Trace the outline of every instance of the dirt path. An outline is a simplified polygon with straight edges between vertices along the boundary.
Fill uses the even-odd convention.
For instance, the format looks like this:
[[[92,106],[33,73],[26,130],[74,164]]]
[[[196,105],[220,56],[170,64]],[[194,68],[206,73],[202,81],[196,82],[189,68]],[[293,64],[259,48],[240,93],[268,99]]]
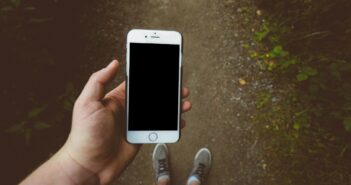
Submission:
[[[232,0],[223,1],[181,0],[176,1],[164,0],[135,1],[125,0],[118,1],[102,0],[88,17],[93,18],[86,21],[91,25],[92,43],[98,50],[92,51],[92,56],[100,57],[92,60],[104,62],[111,57],[106,51],[115,51],[116,43],[121,50],[117,49],[117,55],[124,57],[125,35],[130,28],[173,29],[182,32],[184,37],[184,84],[192,90],[191,98],[193,105],[192,111],[186,115],[187,127],[183,130],[181,139],[179,143],[169,145],[171,156],[171,164],[173,184],[184,184],[191,169],[192,161],[196,151],[202,147],[209,147],[213,153],[213,167],[207,184],[261,184],[261,174],[264,170],[259,164],[263,163],[259,147],[257,143],[259,139],[257,134],[253,128],[252,117],[255,110],[255,104],[253,95],[260,84],[252,78],[258,71],[252,61],[247,58],[240,44],[249,42],[248,37],[251,33],[251,27],[240,25],[244,21],[241,15],[241,6],[247,6],[247,2],[243,0],[236,1]],[[151,155],[154,145],[145,145],[142,149],[136,159],[116,183],[117,185],[132,184],[153,184],[154,179],[152,171]],[[238,83],[239,78],[243,78],[248,82],[245,86]],[[96,13],[97,17],[91,16]]]

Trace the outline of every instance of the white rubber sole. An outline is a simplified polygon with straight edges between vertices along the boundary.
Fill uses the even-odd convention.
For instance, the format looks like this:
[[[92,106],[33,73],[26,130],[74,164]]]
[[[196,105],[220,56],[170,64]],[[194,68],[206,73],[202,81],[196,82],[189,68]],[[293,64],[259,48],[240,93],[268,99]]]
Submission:
[[[196,154],[194,158],[194,162],[195,160],[200,154],[200,153],[205,152],[207,152],[209,155],[209,165],[211,168],[212,162],[212,155],[209,149],[205,148],[201,148]]]

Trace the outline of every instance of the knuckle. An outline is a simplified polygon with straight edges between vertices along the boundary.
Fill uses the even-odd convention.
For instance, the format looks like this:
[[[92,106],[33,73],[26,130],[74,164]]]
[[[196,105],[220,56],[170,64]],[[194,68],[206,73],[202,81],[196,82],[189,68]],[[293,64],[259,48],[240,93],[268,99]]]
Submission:
[[[98,72],[93,72],[95,73],[92,73],[89,79],[89,80],[94,81],[96,81],[98,74]]]
[[[89,79],[89,81],[92,81],[93,83],[98,82],[101,75],[100,71],[98,71],[93,73],[92,73]]]

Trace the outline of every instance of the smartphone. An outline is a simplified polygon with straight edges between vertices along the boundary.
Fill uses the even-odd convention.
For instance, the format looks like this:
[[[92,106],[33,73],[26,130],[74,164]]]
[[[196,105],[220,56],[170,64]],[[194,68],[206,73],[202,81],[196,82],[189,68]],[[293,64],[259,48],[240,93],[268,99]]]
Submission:
[[[180,136],[181,105],[182,59],[182,37],[180,33],[175,31],[153,30],[133,29],[127,34],[126,91],[126,116],[127,130],[126,137],[128,142],[133,143],[173,143],[178,141]]]

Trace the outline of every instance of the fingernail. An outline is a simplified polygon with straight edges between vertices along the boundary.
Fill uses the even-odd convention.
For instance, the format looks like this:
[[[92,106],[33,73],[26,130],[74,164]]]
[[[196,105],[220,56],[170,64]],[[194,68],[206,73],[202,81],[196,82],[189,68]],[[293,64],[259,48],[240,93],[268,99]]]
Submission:
[[[113,60],[112,62],[108,64],[107,68],[109,68],[115,64],[115,62],[117,66],[118,62],[117,60]]]

